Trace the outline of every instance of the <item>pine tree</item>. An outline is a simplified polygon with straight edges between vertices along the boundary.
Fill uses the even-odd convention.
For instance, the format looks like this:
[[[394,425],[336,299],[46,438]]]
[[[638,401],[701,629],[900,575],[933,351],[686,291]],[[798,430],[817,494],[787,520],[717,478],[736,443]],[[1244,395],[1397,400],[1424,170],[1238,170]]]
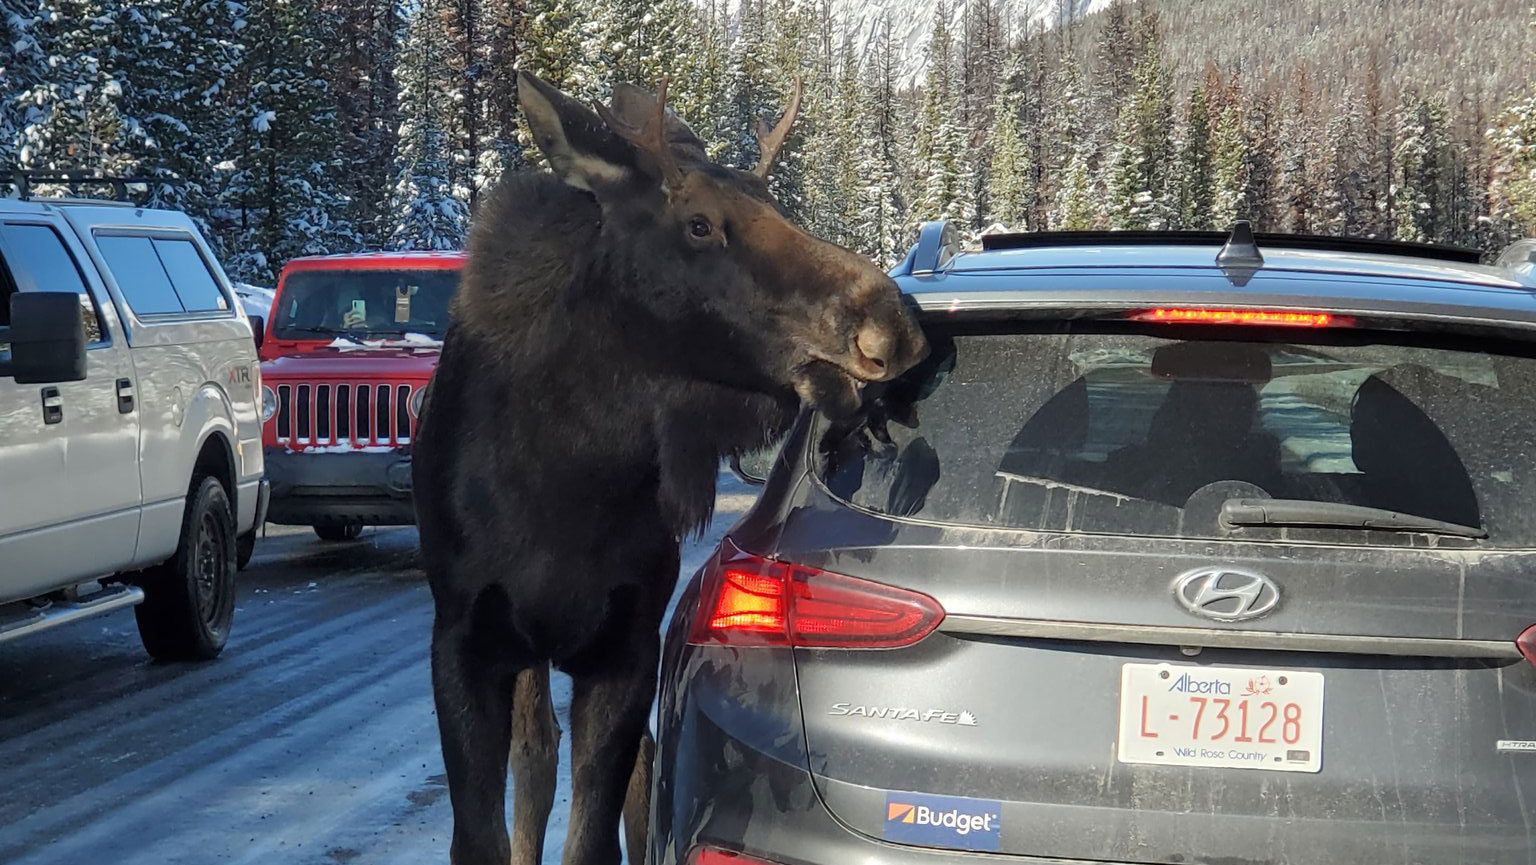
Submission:
[[[663,77],[672,77],[683,64],[685,57],[697,47],[697,11],[689,0],[607,0],[612,8],[603,37],[602,53],[604,65],[613,79],[651,88]]]
[[[1179,225],[1186,229],[1208,230],[1212,225],[1214,184],[1213,165],[1213,131],[1211,123],[1209,102],[1203,87],[1197,85],[1190,95],[1186,117],[1184,139],[1179,162],[1179,198],[1178,215]]]
[[[986,221],[1002,224],[1016,231],[1027,227],[1033,204],[1033,170],[1031,155],[1025,144],[1020,116],[1020,96],[1014,83],[1005,78],[1004,86],[998,90],[993,109],[992,134],[993,153],[988,187],[990,208]]]
[[[1226,230],[1238,219],[1252,219],[1253,215],[1248,196],[1251,186],[1249,171],[1252,164],[1246,132],[1247,126],[1238,105],[1233,101],[1220,108],[1213,133],[1212,174],[1212,204],[1211,225],[1218,230]]]
[[[36,4],[27,0],[0,0],[0,44],[8,47],[8,52],[0,55],[0,81],[6,82],[4,94],[0,94],[0,167],[19,165],[19,139],[28,115],[26,97],[48,74],[47,57],[37,37],[41,22]]]
[[[1400,240],[1425,242],[1445,240],[1444,215],[1450,200],[1447,166],[1450,146],[1447,133],[1446,106],[1441,96],[1418,98],[1406,97],[1399,110],[1394,158],[1395,164],[1393,198],[1393,238]]]
[[[122,83],[113,78],[107,55],[113,40],[114,10],[105,0],[48,0],[32,29],[44,55],[44,73],[22,97],[23,106],[17,161],[26,169],[108,174],[116,173],[124,167],[116,146],[126,131],[118,102],[122,94]]]
[[[1325,164],[1325,180],[1322,192],[1318,228],[1325,233],[1343,236],[1361,236],[1367,234],[1372,204],[1368,188],[1367,138],[1361,106],[1351,93],[1345,100],[1338,113],[1328,120],[1325,132],[1326,145],[1322,156]]]
[[[1270,231],[1279,229],[1281,207],[1277,197],[1279,189],[1277,179],[1281,146],[1280,122],[1276,119],[1275,100],[1268,90],[1250,94],[1251,100],[1244,111],[1245,164],[1244,169],[1247,185],[1244,195],[1247,215],[1257,230]]]
[[[1492,215],[1502,234],[1511,237],[1536,237],[1536,86],[1526,96],[1513,102],[1501,112],[1489,134],[1492,157],[1492,175],[1490,187]]]
[[[899,58],[895,49],[889,18],[883,18],[879,24],[866,69],[870,132],[868,159],[870,163],[867,175],[872,198],[879,202],[872,206],[869,218],[878,224],[879,242],[877,260],[891,261],[904,252],[908,241],[907,230],[910,226],[910,188],[901,172],[901,166],[910,162],[905,156],[908,124],[902,123],[897,81]]]
[[[351,204],[347,216],[355,224],[367,247],[382,247],[391,227],[387,210],[395,137],[399,124],[397,93],[393,72],[402,22],[398,6],[390,0],[359,0],[352,2],[325,0],[322,5],[337,26],[337,58],[329,76],[329,87],[336,104],[336,143],[339,159],[345,166],[342,191]]]
[[[524,0],[482,0],[482,30],[485,34],[484,66],[479,70],[480,90],[485,107],[482,115],[485,125],[475,160],[474,185],[481,190],[492,189],[504,173],[522,167],[526,161],[519,137],[520,113],[517,96],[517,70],[521,63],[522,39],[525,17]]]
[[[1315,167],[1314,130],[1317,124],[1313,115],[1314,107],[1310,78],[1303,68],[1297,72],[1290,90],[1292,97],[1282,129],[1280,157],[1280,187],[1281,193],[1279,223],[1282,230],[1300,234],[1315,233],[1317,178],[1320,174]]]
[[[231,236],[223,239],[226,269],[245,280],[270,282],[287,259],[300,255],[352,251],[364,243],[346,217],[351,205],[341,191],[346,167],[340,164],[335,144],[335,101],[325,78],[333,66],[337,39],[318,7],[307,4],[260,3],[252,5],[240,33],[246,45],[233,99],[238,107],[233,164],[224,196]]]
[[[1142,54],[1138,49],[1135,28],[1131,19],[1131,8],[1128,0],[1113,0],[1104,12],[1104,22],[1099,35],[1096,51],[1100,82],[1108,98],[1108,104],[1115,107],[1125,104],[1136,87],[1135,68]]]
[[[1089,207],[1087,187],[1094,146],[1087,124],[1090,119],[1088,101],[1084,95],[1082,70],[1075,57],[1068,51],[1048,78],[1045,90],[1049,100],[1044,112],[1043,146],[1038,166],[1043,176],[1039,196],[1050,205],[1043,224],[1062,229],[1069,216],[1068,208]],[[1074,209],[1071,215],[1074,225],[1090,219]],[[1084,187],[1075,191],[1068,191],[1074,179],[1080,179]]]
[[[392,191],[391,208],[395,220],[390,243],[400,249],[452,249],[461,247],[468,229],[468,205],[453,189],[452,145],[447,128],[452,119],[454,94],[440,87],[453,45],[447,30],[451,10],[444,8],[445,0],[425,0],[410,18],[395,75],[400,85],[400,107],[402,118],[396,162],[398,174]]]
[[[1064,231],[1087,230],[1097,227],[1096,214],[1089,163],[1090,155],[1085,145],[1081,145],[1075,149],[1064,180],[1058,194],[1053,227]]]
[[[916,217],[921,220],[962,217],[964,184],[962,164],[963,132],[953,110],[952,89],[954,78],[952,43],[949,28],[949,6],[941,0],[934,13],[934,28],[928,44],[928,63],[915,151],[917,199],[914,208]]]
[[[1108,186],[1103,213],[1112,229],[1159,229],[1168,227],[1176,210],[1173,164],[1172,119],[1157,40],[1151,37],[1135,72],[1136,87],[1129,104],[1122,110],[1117,128],[1116,142],[1106,174]]]
[[[699,9],[693,25],[696,43],[691,50],[684,52],[674,76],[677,82],[675,92],[669,88],[669,102],[672,108],[699,136],[706,146],[706,151],[712,159],[721,159],[734,141],[731,126],[732,95],[728,78],[731,46],[729,16],[725,13],[723,3],[710,0]]]
[[[215,230],[214,212],[235,146],[237,118],[232,106],[232,86],[243,58],[237,7],[223,0],[165,0],[157,6],[143,4],[131,17],[139,19],[140,32],[149,40],[136,52],[126,52],[114,58],[114,77],[125,82],[122,111],[136,126],[137,174],[174,179],[174,183],[152,185],[145,203],[189,211],[210,230]]]
[[[778,107],[777,92],[770,87],[772,65],[769,40],[770,32],[765,0],[742,0],[738,13],[738,35],[730,50],[726,85],[731,95],[730,119],[725,130],[731,138],[720,157],[727,163],[746,170],[757,162],[758,148],[754,130],[759,117],[778,116],[772,112]]]

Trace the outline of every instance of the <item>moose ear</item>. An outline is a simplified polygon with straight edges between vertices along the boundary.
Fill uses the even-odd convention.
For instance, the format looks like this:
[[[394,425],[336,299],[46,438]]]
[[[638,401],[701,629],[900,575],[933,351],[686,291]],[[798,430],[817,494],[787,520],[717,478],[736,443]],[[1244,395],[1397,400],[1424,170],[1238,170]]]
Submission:
[[[612,133],[594,112],[541,79],[526,72],[518,72],[518,99],[536,143],[556,175],[569,184],[595,194],[630,182],[636,175],[636,153],[631,144]]]
[[[619,120],[636,129],[642,128],[656,111],[656,94],[650,91],[627,83],[615,83],[612,89],[611,111]],[[692,129],[668,109],[664,115],[664,140],[672,149],[688,151],[701,160],[706,158],[704,145]]]

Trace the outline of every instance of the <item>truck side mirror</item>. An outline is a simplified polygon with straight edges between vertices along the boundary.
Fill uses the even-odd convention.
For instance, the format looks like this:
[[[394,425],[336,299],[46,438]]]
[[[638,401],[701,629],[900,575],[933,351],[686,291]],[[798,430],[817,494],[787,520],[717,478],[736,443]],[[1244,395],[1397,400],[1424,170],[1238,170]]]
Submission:
[[[263,345],[265,333],[265,320],[263,316],[257,315],[248,315],[248,320],[253,332],[253,337],[256,349],[259,351]]]
[[[9,374],[20,384],[80,381],[86,378],[86,337],[80,297],[76,292],[16,292],[10,298],[10,323],[8,338],[11,348]]]

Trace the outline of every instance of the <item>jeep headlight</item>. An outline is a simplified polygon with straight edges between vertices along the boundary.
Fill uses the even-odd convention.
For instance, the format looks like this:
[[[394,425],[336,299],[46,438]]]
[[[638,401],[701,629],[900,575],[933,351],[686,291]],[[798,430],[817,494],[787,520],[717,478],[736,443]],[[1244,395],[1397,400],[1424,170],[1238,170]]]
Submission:
[[[420,416],[426,393],[427,386],[423,385],[415,390],[409,399],[408,404],[409,410],[413,417],[419,418]]]
[[[269,386],[263,385],[261,389],[262,399],[261,415],[263,423],[269,421],[277,414],[278,408],[278,403],[275,391]]]

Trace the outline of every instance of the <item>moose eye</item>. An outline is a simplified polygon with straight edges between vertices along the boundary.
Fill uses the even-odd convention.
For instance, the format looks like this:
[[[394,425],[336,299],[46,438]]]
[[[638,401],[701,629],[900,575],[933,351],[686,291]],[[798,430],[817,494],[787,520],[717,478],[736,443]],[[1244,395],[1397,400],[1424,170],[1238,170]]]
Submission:
[[[704,217],[696,216],[689,220],[688,229],[692,237],[697,238],[706,238],[710,236],[713,230],[711,225]]]

